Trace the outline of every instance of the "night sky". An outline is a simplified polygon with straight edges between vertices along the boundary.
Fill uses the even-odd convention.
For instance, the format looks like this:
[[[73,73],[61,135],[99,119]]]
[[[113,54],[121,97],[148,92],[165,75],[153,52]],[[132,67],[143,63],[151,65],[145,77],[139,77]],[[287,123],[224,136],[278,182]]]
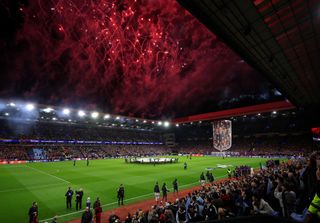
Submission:
[[[19,1],[7,0],[0,3],[0,54],[0,98],[28,100],[38,103],[61,106],[66,105],[74,108],[93,109],[118,114],[150,118],[171,118],[200,113],[273,100],[279,97],[270,84],[192,16],[176,2],[171,0],[125,0],[111,1],[90,0]]]

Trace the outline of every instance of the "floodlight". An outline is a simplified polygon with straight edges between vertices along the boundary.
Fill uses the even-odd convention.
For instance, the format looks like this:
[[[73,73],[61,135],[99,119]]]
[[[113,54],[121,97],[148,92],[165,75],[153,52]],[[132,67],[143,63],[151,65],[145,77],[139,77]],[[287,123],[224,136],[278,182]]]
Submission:
[[[104,114],[104,119],[109,119],[110,118],[110,114],[106,114],[105,116]]]
[[[277,114],[277,111],[273,111],[272,114]]]
[[[25,107],[27,111],[31,111],[36,107],[32,104],[27,104]]]
[[[119,120],[121,118],[118,116],[117,115],[116,120]]]
[[[86,115],[84,111],[80,110],[79,112],[78,110],[78,116],[80,117],[84,117]]]
[[[98,118],[99,114],[98,112],[92,112],[91,115],[91,117],[95,119]]]
[[[169,127],[170,125],[171,124],[167,121],[165,121],[164,124],[165,127]]]
[[[148,121],[144,120],[143,123],[146,123]]]
[[[159,120],[157,124],[160,126],[162,125],[162,122],[160,121]]]
[[[66,108],[64,109],[63,109],[62,113],[65,115],[69,115],[70,113],[70,109]]]
[[[176,124],[176,127],[179,127],[179,124]]]

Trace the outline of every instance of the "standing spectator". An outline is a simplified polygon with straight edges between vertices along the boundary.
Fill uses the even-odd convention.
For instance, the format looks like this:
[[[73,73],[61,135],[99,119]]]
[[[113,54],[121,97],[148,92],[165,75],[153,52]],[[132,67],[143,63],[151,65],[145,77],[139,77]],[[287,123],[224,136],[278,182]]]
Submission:
[[[291,213],[295,212],[296,198],[296,194],[293,190],[293,185],[289,184],[290,183],[285,183],[284,186],[284,191],[282,195],[284,210],[285,211],[284,214],[285,217],[289,217],[291,214]]]
[[[169,192],[168,188],[166,187],[166,183],[163,183],[162,189],[163,199],[165,201],[167,201],[167,192]]]
[[[66,200],[67,208],[70,208],[71,210],[72,205],[71,200],[72,202],[73,190],[70,188],[72,187],[69,187],[65,195],[66,196]]]
[[[34,218],[35,212],[37,215],[38,211],[38,207],[36,202],[33,202],[31,207],[30,208],[28,213],[29,217],[29,223],[32,223]]]
[[[82,213],[81,223],[90,223],[92,222],[92,218],[93,218],[91,210],[87,207],[86,208],[83,214]]]
[[[157,203],[158,204],[160,197],[160,189],[158,183],[157,181],[154,187],[154,190],[155,200]]]
[[[95,202],[96,205],[94,209],[95,211],[95,215],[96,223],[101,223],[102,207],[101,209],[100,201],[97,203]]]
[[[173,182],[173,186],[174,194],[176,191],[177,197],[178,195],[178,183],[176,178]]]
[[[89,196],[86,201],[86,207],[90,209],[91,207],[91,200]]]
[[[93,205],[93,209],[94,209],[99,205],[100,206],[101,205],[99,197],[97,197],[97,198]]]
[[[117,191],[118,202],[118,206],[120,206],[120,202],[122,206],[123,204],[123,203],[125,191],[123,184],[120,184],[120,185]]]
[[[300,206],[303,207],[304,207],[310,204],[311,200],[314,196],[316,191],[316,185],[317,181],[316,177],[317,165],[317,159],[316,154],[312,154],[310,157],[310,159],[306,168],[302,171],[301,176],[302,181],[304,186],[302,191],[301,198],[301,202]]]
[[[316,180],[317,178],[316,189],[317,187],[316,193],[310,205],[309,204],[307,215],[305,221],[304,221],[305,223],[318,222],[320,221],[320,166],[318,166],[316,173]]]

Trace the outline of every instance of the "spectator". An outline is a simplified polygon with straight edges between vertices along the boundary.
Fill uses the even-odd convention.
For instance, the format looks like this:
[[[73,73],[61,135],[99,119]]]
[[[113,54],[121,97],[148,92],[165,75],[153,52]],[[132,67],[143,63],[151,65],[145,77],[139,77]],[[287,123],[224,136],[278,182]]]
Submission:
[[[90,223],[92,222],[92,218],[93,218],[91,210],[87,207],[86,208],[83,214],[82,213],[81,223]]]
[[[31,207],[30,208],[28,213],[29,217],[29,223],[33,223],[35,216],[39,215],[38,214],[38,209],[37,202],[33,202]]]
[[[100,202],[96,203],[95,202],[95,207],[94,209],[95,211],[95,215],[96,223],[101,223],[102,208],[100,204]]]

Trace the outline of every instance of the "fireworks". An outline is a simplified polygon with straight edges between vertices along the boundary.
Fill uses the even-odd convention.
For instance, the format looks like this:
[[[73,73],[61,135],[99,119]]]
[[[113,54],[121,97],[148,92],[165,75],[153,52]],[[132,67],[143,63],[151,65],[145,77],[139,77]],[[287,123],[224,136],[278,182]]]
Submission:
[[[253,73],[246,63],[237,63],[240,59],[203,26],[191,15],[178,5],[177,1],[162,0],[65,0],[39,1],[31,0],[29,6],[21,6],[24,22],[23,27],[17,31],[16,44],[24,43],[22,51],[15,54],[15,63],[13,72],[22,79],[27,70],[31,82],[23,94],[27,96],[35,96],[51,104],[62,103],[78,103],[88,104],[114,113],[152,117],[158,117],[165,113],[170,116],[175,114],[173,110],[180,112],[187,109],[192,113],[196,106],[217,98],[217,92],[232,81],[237,73]],[[247,75],[242,80],[246,81]]]

